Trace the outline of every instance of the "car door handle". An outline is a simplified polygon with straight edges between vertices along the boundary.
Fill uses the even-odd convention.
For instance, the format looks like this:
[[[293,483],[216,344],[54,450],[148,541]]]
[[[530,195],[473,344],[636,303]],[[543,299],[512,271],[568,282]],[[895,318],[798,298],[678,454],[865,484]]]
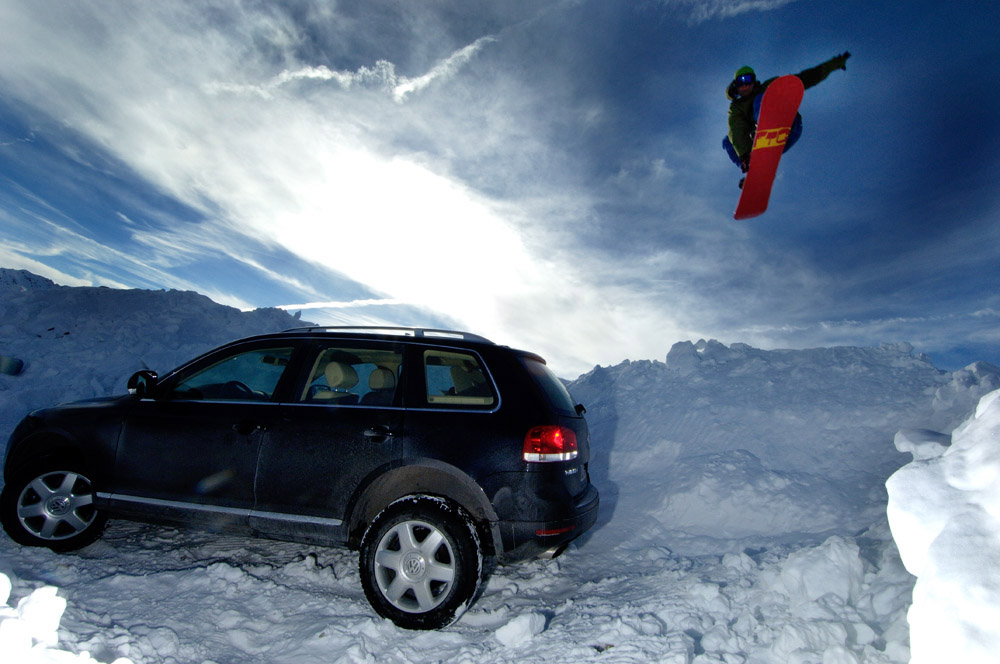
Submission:
[[[364,437],[368,439],[380,439],[391,438],[393,435],[392,431],[388,428],[383,426],[379,426],[366,429],[363,433]]]
[[[254,422],[245,421],[233,425],[233,430],[241,435],[249,435],[257,431],[263,431],[267,428],[262,425]]]

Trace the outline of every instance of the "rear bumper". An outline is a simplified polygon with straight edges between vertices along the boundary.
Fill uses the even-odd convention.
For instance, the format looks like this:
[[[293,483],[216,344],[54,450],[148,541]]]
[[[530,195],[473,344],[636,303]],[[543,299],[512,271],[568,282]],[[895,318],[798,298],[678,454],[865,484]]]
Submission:
[[[562,547],[578,537],[591,528],[597,520],[599,505],[599,491],[591,484],[584,493],[579,496],[575,502],[572,515],[564,519],[540,521],[523,521],[501,520],[498,524],[503,551],[497,552],[497,559],[504,564],[539,557],[556,548]]]

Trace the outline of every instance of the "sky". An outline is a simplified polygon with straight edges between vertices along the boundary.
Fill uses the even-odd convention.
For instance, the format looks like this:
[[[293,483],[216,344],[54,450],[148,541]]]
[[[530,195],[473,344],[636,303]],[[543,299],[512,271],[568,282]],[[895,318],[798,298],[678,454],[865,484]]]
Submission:
[[[1000,364],[1000,150],[1000,133],[989,111],[1000,106],[998,86],[1000,3],[743,0],[323,2],[290,1],[0,2],[0,266],[33,271],[64,285],[195,290],[236,308],[282,307],[320,324],[414,325],[467,330],[542,354],[564,378],[627,359],[663,359],[673,342],[705,338],[771,349],[909,342],[945,370],[980,360]],[[847,66],[804,94],[802,139],[783,157],[768,212],[755,220],[733,221],[740,174],[721,149],[728,107],[724,91],[738,66],[751,65],[761,78],[802,71],[847,50]]]

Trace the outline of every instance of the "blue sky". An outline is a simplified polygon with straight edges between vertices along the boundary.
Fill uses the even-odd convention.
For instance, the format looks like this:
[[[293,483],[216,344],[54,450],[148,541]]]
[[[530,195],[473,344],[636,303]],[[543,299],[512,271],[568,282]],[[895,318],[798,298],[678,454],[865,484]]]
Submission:
[[[997,126],[1000,4],[991,2],[711,0],[524,2],[38,2],[0,1],[0,266],[34,271],[63,284],[195,290],[238,308],[287,306],[320,323],[429,325],[466,329],[541,353],[566,377],[626,359],[662,359],[675,341],[713,338],[771,349],[908,342],[949,370],[979,359],[1000,364],[1000,164]],[[783,159],[767,214],[751,221],[733,222],[739,173],[721,150],[728,105],[723,93],[735,69],[748,63],[763,77],[802,71],[848,49],[849,65],[804,95],[804,137]]]

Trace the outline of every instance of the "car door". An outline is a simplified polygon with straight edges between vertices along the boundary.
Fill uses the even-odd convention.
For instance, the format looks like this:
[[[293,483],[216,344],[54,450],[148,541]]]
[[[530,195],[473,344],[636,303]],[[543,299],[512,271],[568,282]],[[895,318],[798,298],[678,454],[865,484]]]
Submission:
[[[499,418],[496,414],[501,406],[500,393],[484,359],[474,350],[441,345],[429,346],[412,345],[411,379],[407,384],[407,422],[410,432],[403,451],[406,458],[429,458],[461,470],[467,476],[478,482],[499,469],[510,470],[511,441],[516,441],[515,458],[520,460],[520,441],[526,431],[511,430],[512,420]]]
[[[292,401],[282,405],[282,420],[267,430],[260,452],[256,484],[256,506],[250,520],[253,528],[269,536],[323,542],[339,542],[345,540],[345,512],[358,487],[399,458],[404,416],[401,399],[402,347],[392,342],[329,340],[315,343],[303,364],[303,377],[292,390]]]
[[[119,439],[111,499],[112,508],[137,514],[218,527],[245,527],[254,501],[254,481],[260,444],[266,431],[280,418],[279,387],[293,355],[293,343],[271,341],[233,346],[206,357],[168,379],[154,394],[155,398],[140,398],[127,416]]]

